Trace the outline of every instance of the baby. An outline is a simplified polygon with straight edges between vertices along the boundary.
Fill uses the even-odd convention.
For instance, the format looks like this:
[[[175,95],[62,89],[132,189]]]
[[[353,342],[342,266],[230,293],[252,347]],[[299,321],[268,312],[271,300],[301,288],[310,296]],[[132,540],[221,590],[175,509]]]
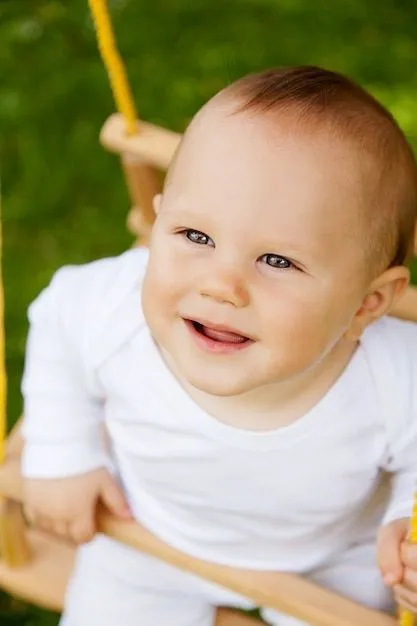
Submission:
[[[192,120],[170,169],[162,196],[155,199],[156,220],[149,250],[139,249],[82,266],[62,268],[30,308],[30,329],[23,386],[26,418],[23,466],[27,509],[35,523],[82,544],[67,597],[61,626],[213,626],[216,605],[251,608],[249,600],[120,545],[94,532],[94,510],[99,499],[120,518],[134,517],[169,544],[196,557],[237,567],[295,572],[369,607],[391,612],[395,600],[411,610],[417,610],[417,553],[406,541],[417,471],[417,326],[385,316],[407,286],[417,203],[417,169],[410,147],[390,114],[366,92],[343,76],[313,66],[271,70],[243,78],[216,95]],[[265,607],[262,616],[273,626],[301,623]],[[109,433],[109,447],[102,441],[103,424]],[[386,474],[393,476],[388,492]]]

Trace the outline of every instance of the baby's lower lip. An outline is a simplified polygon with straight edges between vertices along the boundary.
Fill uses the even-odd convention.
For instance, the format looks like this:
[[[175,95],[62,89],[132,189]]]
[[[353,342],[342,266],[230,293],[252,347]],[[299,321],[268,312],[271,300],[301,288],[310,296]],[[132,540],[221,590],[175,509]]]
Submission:
[[[212,353],[223,354],[228,354],[240,351],[250,346],[253,342],[251,339],[245,338],[241,341],[234,340],[230,341],[220,340],[207,336],[198,330],[196,325],[192,320],[184,319],[185,324],[196,344],[203,349]]]

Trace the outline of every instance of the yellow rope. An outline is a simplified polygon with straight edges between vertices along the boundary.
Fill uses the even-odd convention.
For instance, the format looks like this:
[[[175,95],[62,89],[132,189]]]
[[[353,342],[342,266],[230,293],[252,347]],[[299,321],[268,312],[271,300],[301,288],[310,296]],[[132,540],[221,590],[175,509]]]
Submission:
[[[414,501],[411,519],[409,537],[409,541],[413,544],[417,544],[417,491],[414,496]],[[413,614],[409,611],[403,610],[400,615],[399,626],[415,626],[415,619]]]
[[[0,219],[0,464],[4,463],[5,457],[7,427],[7,413],[6,409],[7,393],[7,379],[5,363],[5,336],[4,313],[4,292],[3,281],[1,272],[2,264],[2,229],[1,216]],[[0,217],[1,215],[1,207],[0,209]]]
[[[137,115],[132,94],[123,62],[117,48],[110,17],[108,7],[105,0],[89,0],[89,4],[96,31],[97,39],[100,53],[108,75],[111,87],[118,111],[122,114],[125,120],[126,128],[127,133],[131,135],[137,133]]]
[[[96,28],[98,42],[103,61],[107,70],[113,92],[119,112],[124,116],[128,133],[133,134],[137,132],[137,116],[130,88],[127,79],[123,63],[117,50],[107,6],[105,0],[88,0]],[[0,464],[4,462],[5,456],[7,425],[6,405],[7,393],[7,377],[5,363],[5,339],[4,316],[4,290],[1,272],[2,264],[2,238],[1,217],[0,219]]]

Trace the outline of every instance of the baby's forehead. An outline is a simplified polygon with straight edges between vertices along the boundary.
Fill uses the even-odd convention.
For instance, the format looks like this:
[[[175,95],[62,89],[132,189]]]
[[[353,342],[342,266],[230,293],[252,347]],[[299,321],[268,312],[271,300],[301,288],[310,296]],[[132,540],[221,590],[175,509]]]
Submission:
[[[218,106],[202,111],[193,122],[173,165],[166,191],[209,209],[211,205],[224,204],[225,211],[229,203],[240,203],[242,207],[250,205],[259,216],[264,206],[271,206],[293,212],[310,207],[316,211],[319,204],[330,216],[340,212],[342,222],[349,218],[346,201],[349,205],[357,204],[362,173],[356,166],[357,160],[348,147],[324,133],[309,133],[269,119],[262,119],[234,113],[229,104],[228,108]]]
[[[241,111],[237,100],[220,94],[201,108],[188,126],[178,153],[201,151],[211,148],[218,150],[218,158],[228,156],[230,152],[227,148],[245,147],[247,150],[265,147],[265,157],[273,160],[278,152],[291,150],[303,144],[312,148],[325,148],[324,154],[337,152],[339,158],[343,158],[342,164],[347,165],[349,157],[354,157],[356,164],[361,156],[366,159],[366,153],[363,149],[362,142],[356,138],[341,130],[330,117],[321,119],[305,116],[299,106],[288,106],[269,111]],[[236,150],[233,157],[238,158],[243,155]]]
[[[360,148],[354,143],[338,136],[330,126],[321,126],[305,120],[301,121],[293,111],[275,112],[271,114],[238,111],[236,102],[228,98],[220,98],[212,101],[198,112],[186,132],[169,174],[169,182],[177,177],[189,179],[195,173],[216,177],[226,171],[231,175],[250,177],[264,183],[269,176],[272,183],[290,171],[299,170],[298,185],[306,184],[313,177],[320,186],[338,187],[340,191],[355,195],[358,191],[358,187],[369,175],[370,160],[360,153]]]

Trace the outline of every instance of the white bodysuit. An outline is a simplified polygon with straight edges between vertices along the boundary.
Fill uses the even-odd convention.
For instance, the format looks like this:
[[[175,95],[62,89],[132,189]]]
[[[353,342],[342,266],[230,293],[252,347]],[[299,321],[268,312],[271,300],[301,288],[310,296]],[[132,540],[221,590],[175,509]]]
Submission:
[[[346,370],[319,403],[295,423],[271,432],[255,432],[224,425],[200,409],[187,395],[166,366],[144,320],[141,305],[141,284],[147,261],[147,251],[136,249],[117,257],[77,267],[62,268],[30,308],[30,329],[23,386],[25,412],[23,472],[27,477],[56,478],[80,474],[104,465],[117,470],[135,518],[174,547],[203,559],[239,567],[301,573],[366,605],[387,610],[391,601],[375,565],[375,535],[379,524],[410,515],[417,472],[417,426],[416,411],[417,325],[387,318],[371,325]],[[214,604],[251,605],[245,600],[100,537],[82,549],[68,597],[64,626],[109,626],[119,622],[127,626],[212,626]],[[111,454],[104,448],[101,435],[103,421],[111,437]],[[291,624],[287,617],[265,612],[271,624]],[[387,497],[382,475],[393,472],[392,493]]]

